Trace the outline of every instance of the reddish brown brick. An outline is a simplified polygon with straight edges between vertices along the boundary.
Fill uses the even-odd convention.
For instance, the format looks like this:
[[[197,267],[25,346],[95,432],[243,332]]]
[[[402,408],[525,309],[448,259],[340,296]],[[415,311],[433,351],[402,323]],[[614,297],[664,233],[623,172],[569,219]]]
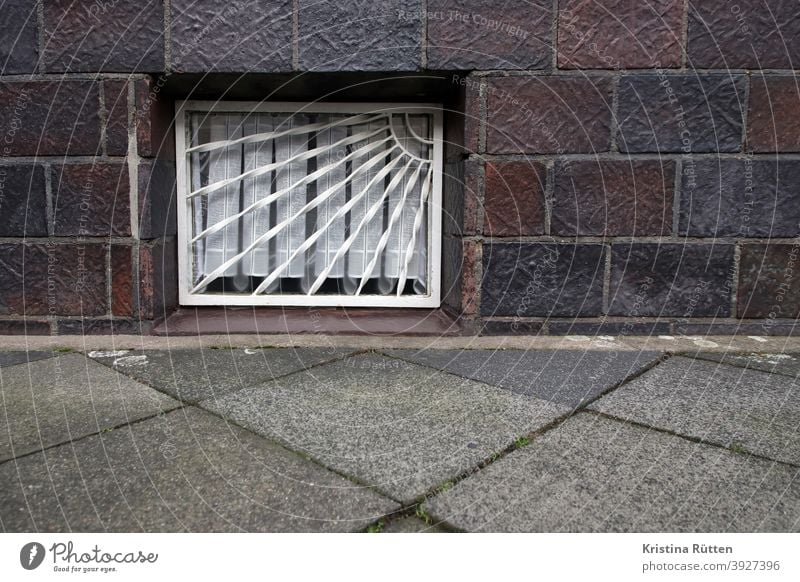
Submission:
[[[121,80],[106,80],[103,85],[105,106],[107,118],[105,130],[106,136],[106,146],[108,155],[117,156],[123,156],[127,154],[128,146],[128,82]]]
[[[163,3],[157,0],[146,0],[142,2],[51,0],[44,3],[44,60],[48,71],[91,72],[103,71],[108,72],[155,72],[164,70]]]
[[[432,69],[448,70],[493,69],[539,69],[549,65],[552,52],[552,42],[550,38],[552,23],[552,1],[537,0],[521,3],[509,0],[487,3],[483,0],[429,0],[427,24],[428,56],[428,67]]]
[[[679,67],[681,63],[681,42],[684,0],[650,0],[643,2],[636,0],[560,0],[559,5],[558,34],[558,64],[559,68],[597,69],[647,68],[657,66],[664,68]]]
[[[133,274],[132,251],[131,246],[120,246],[116,245],[111,247],[112,306],[112,314],[116,316],[133,316],[133,285],[132,278]]]
[[[94,244],[74,243],[42,244],[0,243],[0,315],[98,315],[107,313],[108,304],[106,286],[106,245]]]
[[[0,128],[4,135],[0,150],[3,156],[64,155],[94,155],[100,153],[99,85],[91,81],[65,81],[0,82]]]
[[[667,236],[672,232],[672,211],[675,165],[673,161],[645,160],[630,161],[576,161],[556,164],[551,230],[554,235]]]
[[[610,147],[612,96],[612,84],[609,78],[570,78],[550,76],[514,77],[490,78],[488,82],[487,151],[491,153],[540,153],[544,154],[589,153],[608,151]]]
[[[462,241],[463,255],[461,281],[461,311],[462,315],[470,316],[478,313],[480,284],[476,270],[481,260],[481,243],[476,241],[466,240]]]
[[[742,246],[740,260],[737,302],[737,312],[739,317],[748,318],[766,318],[770,320],[796,318],[800,315],[800,246],[789,244],[751,244]]]
[[[53,167],[53,182],[54,233],[58,236],[130,236],[130,187],[126,163],[98,163],[96,164],[73,164]]]
[[[770,77],[754,76],[751,83],[748,118],[747,145],[752,152],[800,152],[800,117],[797,113],[800,109],[800,80],[794,76]]]
[[[688,30],[688,66],[699,68],[796,68],[800,58],[800,44],[794,41],[800,35],[800,19],[798,15],[798,5],[796,0],[749,0],[745,2],[732,2],[728,0],[696,0],[690,3]]]
[[[486,164],[485,208],[484,233],[489,236],[504,236],[539,235],[544,233],[545,212],[544,193],[546,178],[546,168],[540,163],[517,161],[491,162]]]
[[[138,154],[143,157],[158,157],[166,159],[174,159],[173,119],[174,115],[172,104],[162,93],[162,87],[163,83],[161,78],[155,79],[149,78],[135,82],[135,108],[134,121],[136,129]]]

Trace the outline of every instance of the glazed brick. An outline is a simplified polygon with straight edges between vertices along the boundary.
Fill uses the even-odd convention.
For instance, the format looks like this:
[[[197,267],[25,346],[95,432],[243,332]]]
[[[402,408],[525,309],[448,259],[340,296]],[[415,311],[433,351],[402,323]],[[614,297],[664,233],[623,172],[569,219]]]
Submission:
[[[486,163],[485,186],[485,205],[484,234],[491,236],[504,236],[539,235],[544,233],[545,219],[544,193],[546,180],[546,169],[542,164],[531,162],[510,161],[506,162],[490,162]]]
[[[156,0],[145,0],[141,2],[76,2],[72,0],[51,0],[44,3],[44,24],[45,50],[43,58],[47,72],[159,72],[164,70],[164,34],[163,3]]]
[[[165,239],[153,243],[143,244],[139,247],[138,286],[138,314],[141,319],[152,320],[160,320],[166,317],[177,304],[177,250],[175,239]]]
[[[133,273],[132,248],[128,246],[113,245],[110,251],[112,286],[112,291],[111,304],[112,314],[116,316],[132,316],[134,312],[133,297]]]
[[[556,163],[551,229],[553,235],[668,236],[672,231],[672,210],[675,166],[674,162],[665,160],[632,160],[628,161],[577,161]]]
[[[222,3],[209,0],[172,0],[171,13],[172,68],[184,72],[287,72],[292,70],[292,0],[269,0],[258,2],[257,6],[250,0],[232,0]]]
[[[177,230],[177,221],[176,178],[174,162],[158,158],[153,160],[142,160],[138,166],[139,238],[143,240],[153,239],[176,234]]]
[[[0,150],[3,156],[67,155],[94,155],[100,153],[99,85],[91,81],[65,81],[0,82],[0,119],[5,133]]]
[[[797,77],[780,76],[782,77],[754,76],[751,83],[748,118],[747,139],[748,150],[754,152],[800,152],[800,117],[797,113],[800,109],[800,81]]]
[[[594,69],[647,68],[659,66],[664,68],[679,67],[681,63],[681,50],[683,7],[683,0],[650,0],[646,2],[632,2],[628,0],[560,0],[559,5],[558,34],[558,64],[559,68]]]
[[[536,0],[523,3],[507,0],[488,4],[481,0],[429,0],[427,23],[427,68],[440,70],[539,69],[547,67],[552,59],[551,29],[552,25],[552,1]]]
[[[107,153],[111,156],[127,156],[128,144],[128,82],[119,80],[108,80],[103,83],[104,98],[106,114],[106,123],[105,128]]]
[[[622,77],[620,84],[619,103],[620,134],[618,140],[620,150],[633,153],[644,152],[741,152],[746,80],[743,76],[719,75],[661,75],[643,74]]]
[[[35,72],[38,58],[37,27],[37,2],[33,0],[5,0],[0,11],[0,61],[2,68],[0,72],[4,75],[31,73]]]
[[[0,243],[0,315],[98,315],[106,313],[108,306],[106,287],[106,246],[98,244],[42,244]]]
[[[9,166],[0,166],[0,229],[0,236],[7,237],[18,237],[25,236],[34,237],[47,235],[46,198],[44,169],[40,166],[34,165],[11,165]]]
[[[418,70],[421,65],[422,22],[420,16],[422,5],[421,0],[385,0],[378,2],[371,0],[355,0],[345,3],[328,0],[299,0],[299,68],[305,71],[391,71]]]
[[[488,79],[487,148],[488,153],[526,153],[537,154],[590,153],[607,151],[610,146],[610,135],[612,100],[612,84],[609,78],[570,78],[547,76],[492,78]]]
[[[137,153],[142,157],[156,157],[174,160],[174,111],[172,103],[163,95],[160,79],[148,78],[136,81],[134,91],[134,101],[135,105],[134,118],[137,140]]]
[[[76,164],[53,166],[52,172],[54,218],[54,235],[59,236],[129,236],[131,219],[130,214],[130,188],[127,165],[123,163],[97,163],[95,164]]]
[[[800,36],[800,19],[797,12],[798,6],[796,0],[751,0],[734,3],[724,0],[697,0],[690,3],[688,30],[688,66],[699,68],[795,68],[800,59],[800,45],[793,40]]]
[[[602,307],[602,298],[604,265],[602,245],[588,244],[516,243],[492,243],[483,245],[483,274],[481,290],[481,314],[485,316],[591,316],[600,314]]]
[[[800,316],[800,245],[786,244],[748,244],[741,247],[739,285],[737,299],[737,315],[743,318],[767,318],[771,320],[793,318]]]
[[[631,317],[652,316],[703,317],[725,317],[730,316],[734,246],[725,244],[629,243],[612,245],[609,315]]]
[[[747,158],[743,159],[709,159],[692,161],[692,174],[687,174],[685,166],[682,181],[679,232],[683,235],[703,237],[728,236],[751,237],[767,236],[776,237],[791,237],[800,234],[800,160],[757,160]]]

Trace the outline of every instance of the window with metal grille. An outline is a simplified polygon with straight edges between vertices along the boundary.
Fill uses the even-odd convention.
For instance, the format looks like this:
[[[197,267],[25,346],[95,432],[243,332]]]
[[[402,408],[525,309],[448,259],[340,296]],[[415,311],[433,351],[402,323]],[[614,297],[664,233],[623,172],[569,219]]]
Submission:
[[[179,211],[179,250],[180,302],[187,305],[281,305],[438,307],[440,300],[442,127],[441,107],[429,104],[251,103],[183,101],[177,104],[176,134]]]

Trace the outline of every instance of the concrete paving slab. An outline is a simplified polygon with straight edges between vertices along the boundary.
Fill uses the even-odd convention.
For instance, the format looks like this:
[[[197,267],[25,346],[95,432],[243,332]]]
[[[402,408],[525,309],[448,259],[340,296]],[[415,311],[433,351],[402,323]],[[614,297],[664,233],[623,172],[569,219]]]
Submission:
[[[397,504],[278,446],[196,408],[190,407],[0,465],[0,523],[5,531],[79,532],[92,531],[156,532],[187,531],[359,531],[382,516],[397,510]]]
[[[325,362],[341,358],[353,350],[330,348],[272,349],[141,350],[103,351],[90,352],[90,357],[185,402],[192,403],[217,397]]]
[[[800,465],[800,383],[787,377],[699,360],[675,357],[642,375],[592,404],[590,408],[617,417],[776,460]]]
[[[457,484],[454,488],[429,500],[424,506],[435,520],[445,520],[457,528],[469,531],[547,532],[723,532],[800,531],[800,469],[707,445],[588,413],[580,413],[556,428]]]
[[[789,353],[726,353],[700,352],[695,355],[686,355],[698,359],[704,359],[744,367],[750,369],[785,375],[797,378],[800,374],[800,355]]]
[[[29,351],[10,351],[0,352],[0,368],[12,366],[54,357],[57,353],[50,351],[43,351],[31,350]]]
[[[157,414],[178,407],[180,403],[145,385],[117,373],[78,354],[67,354],[61,356],[3,369],[0,378],[1,403],[0,422],[0,461],[4,460]]]
[[[447,533],[447,531],[440,526],[435,524],[429,525],[419,518],[413,517],[404,517],[399,519],[391,521],[382,528],[380,533]]]
[[[439,484],[455,477],[512,444],[516,438],[538,429],[570,411],[567,407],[527,397],[399,360],[372,354],[365,354],[322,366],[257,387],[251,387],[215,401],[203,401],[202,405],[259,434],[274,438],[318,460],[326,466],[374,486],[393,498],[408,504]]]
[[[390,355],[433,367],[461,376],[574,408],[594,399],[605,391],[656,362],[662,356],[661,352],[613,351],[551,350],[522,351],[517,350],[394,350],[385,352]]]

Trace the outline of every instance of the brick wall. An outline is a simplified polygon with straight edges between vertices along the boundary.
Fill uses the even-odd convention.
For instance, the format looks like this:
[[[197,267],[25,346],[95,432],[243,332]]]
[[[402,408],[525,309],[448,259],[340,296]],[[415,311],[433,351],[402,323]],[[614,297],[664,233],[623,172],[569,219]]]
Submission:
[[[791,333],[800,310],[800,156],[800,87],[792,69],[800,57],[800,8],[795,0],[703,1],[665,0],[533,0],[526,2],[462,0],[352,1],[270,0],[117,2],[110,0],[8,0],[0,10],[0,333],[146,332],[176,307],[173,100],[194,96],[193,79],[229,79],[259,100],[293,74],[312,82],[346,72],[404,76],[426,71],[448,72],[442,94],[458,96],[448,115],[444,246],[445,308],[459,315],[470,333]],[[225,89],[203,97],[225,97]]]

